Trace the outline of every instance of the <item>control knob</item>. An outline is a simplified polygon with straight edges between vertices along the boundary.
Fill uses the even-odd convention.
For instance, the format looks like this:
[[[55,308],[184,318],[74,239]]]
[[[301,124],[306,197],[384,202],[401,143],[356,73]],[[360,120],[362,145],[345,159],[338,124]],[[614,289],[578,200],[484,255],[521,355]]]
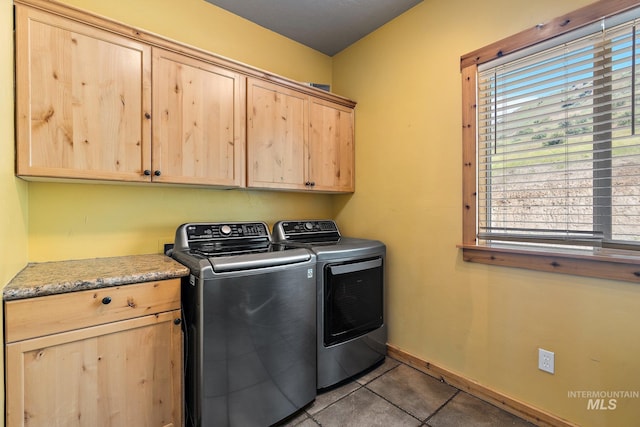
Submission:
[[[231,234],[232,230],[230,226],[228,225],[223,225],[220,229],[220,233],[225,236],[227,236]]]
[[[309,231],[313,230],[313,223],[309,222],[307,222],[304,224],[304,228]]]

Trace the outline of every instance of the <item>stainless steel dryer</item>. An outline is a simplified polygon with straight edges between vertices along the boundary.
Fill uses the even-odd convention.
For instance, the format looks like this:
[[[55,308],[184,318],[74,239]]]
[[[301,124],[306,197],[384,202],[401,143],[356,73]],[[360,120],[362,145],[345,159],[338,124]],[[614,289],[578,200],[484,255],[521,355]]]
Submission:
[[[315,256],[310,250],[272,244],[267,225],[261,222],[246,223],[192,223],[180,225],[177,232],[172,257],[190,268],[192,274],[182,282],[182,297],[186,332],[185,353],[185,426],[190,427],[231,426],[247,427],[272,425],[291,415],[312,401],[316,395],[316,309]]]
[[[291,245],[308,248],[315,253],[317,260],[316,290],[317,296],[317,389],[327,388],[356,375],[384,360],[386,353],[387,327],[384,318],[384,274],[386,247],[381,241],[342,237],[335,222],[330,220],[277,221],[273,229],[273,240]]]

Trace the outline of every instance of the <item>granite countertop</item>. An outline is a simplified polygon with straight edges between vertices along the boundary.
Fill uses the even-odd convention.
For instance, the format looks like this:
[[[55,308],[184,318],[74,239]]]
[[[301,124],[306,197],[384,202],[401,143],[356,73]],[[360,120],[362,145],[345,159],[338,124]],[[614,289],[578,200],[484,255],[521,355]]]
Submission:
[[[30,263],[7,284],[3,290],[3,297],[4,301],[85,290],[182,277],[189,275],[189,269],[166,255],[152,254],[148,255],[138,255],[53,262]]]

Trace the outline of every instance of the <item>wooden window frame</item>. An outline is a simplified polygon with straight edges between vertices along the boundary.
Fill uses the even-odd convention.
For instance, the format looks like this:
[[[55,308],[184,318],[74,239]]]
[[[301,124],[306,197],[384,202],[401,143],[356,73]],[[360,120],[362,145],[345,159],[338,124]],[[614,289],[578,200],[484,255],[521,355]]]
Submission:
[[[492,60],[553,38],[610,16],[638,7],[638,0],[600,0],[589,5],[514,35],[462,56],[460,61],[462,85],[463,198],[462,202],[463,218],[463,243],[457,246],[462,249],[464,261],[575,275],[640,283],[640,253],[633,251],[599,249],[589,253],[551,248],[541,249],[512,248],[478,243],[476,236],[477,205],[476,194],[476,144],[477,122],[476,99],[477,74],[478,66]]]

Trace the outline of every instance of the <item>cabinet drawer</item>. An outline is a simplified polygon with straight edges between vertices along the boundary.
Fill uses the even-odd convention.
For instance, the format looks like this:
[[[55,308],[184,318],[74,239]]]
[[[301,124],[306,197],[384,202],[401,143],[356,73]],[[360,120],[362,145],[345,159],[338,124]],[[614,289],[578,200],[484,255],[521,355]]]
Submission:
[[[180,279],[167,280],[111,287],[10,301],[5,303],[5,339],[7,343],[106,323],[148,315],[180,308]]]

